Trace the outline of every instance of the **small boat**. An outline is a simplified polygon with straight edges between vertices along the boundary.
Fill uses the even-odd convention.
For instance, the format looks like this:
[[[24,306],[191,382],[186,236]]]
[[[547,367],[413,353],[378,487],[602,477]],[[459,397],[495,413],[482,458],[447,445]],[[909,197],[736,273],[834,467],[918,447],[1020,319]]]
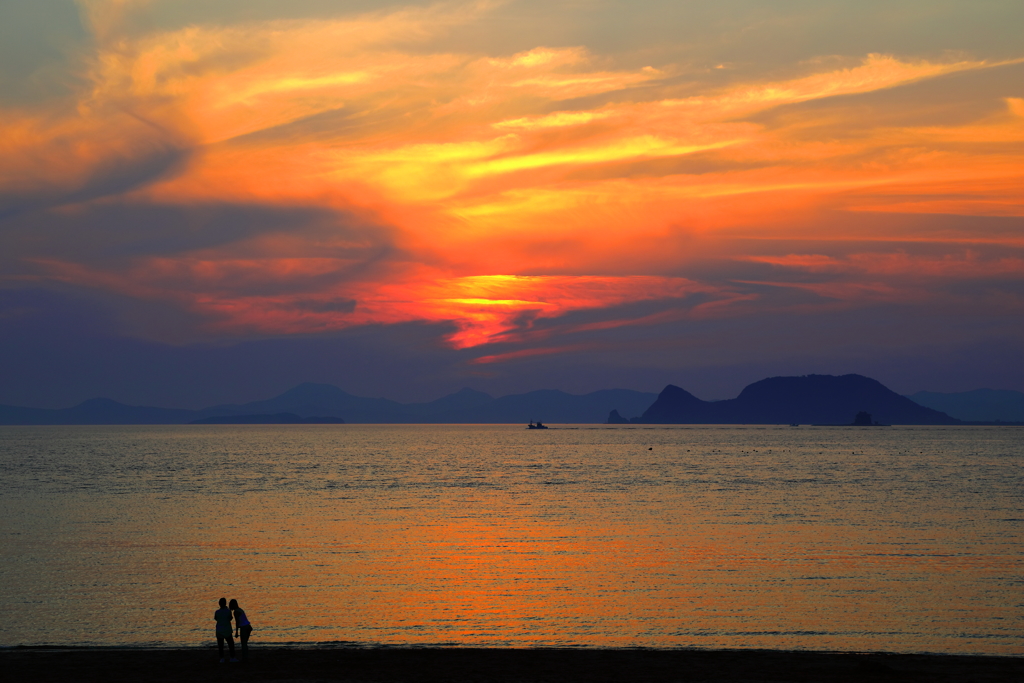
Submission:
[[[530,421],[527,428],[530,429],[548,429],[548,426],[539,421],[536,422]]]

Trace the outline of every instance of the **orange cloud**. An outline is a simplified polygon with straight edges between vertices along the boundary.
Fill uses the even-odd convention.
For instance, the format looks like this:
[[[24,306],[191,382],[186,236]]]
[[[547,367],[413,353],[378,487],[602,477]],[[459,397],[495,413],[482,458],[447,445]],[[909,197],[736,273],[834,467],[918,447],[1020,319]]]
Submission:
[[[682,83],[678,65],[627,66],[580,46],[539,46],[513,54],[495,55],[446,50],[440,37],[454,26],[470,26],[490,11],[490,4],[441,4],[339,18],[203,25],[131,36],[119,31],[124,15],[142,3],[85,3],[99,45],[74,104],[0,111],[0,182],[5,196],[60,195],[71,204],[119,193],[125,201],[177,207],[211,203],[284,207],[307,206],[356,214],[388,231],[389,256],[369,267],[360,256],[337,256],[349,236],[297,226],[173,253],[88,263],[62,257],[35,259],[46,278],[174,304],[202,316],[208,329],[223,334],[294,334],[367,324],[424,321],[452,325],[447,342],[458,348],[527,340],[535,321],[644,301],[681,299],[699,292],[714,298],[684,315],[730,315],[757,297],[732,285],[755,282],[720,265],[756,262],[847,278],[836,282],[785,285],[844,300],[878,301],[906,291],[885,279],[908,276],[960,279],[1019,273],[1020,259],[905,254],[862,243],[911,238],[873,213],[1020,217],[1024,201],[1024,99],[998,97],[970,117],[938,123],[930,119],[879,122],[861,112],[858,98],[957,74],[964,78],[1000,67],[1018,75],[1020,62],[924,61],[871,53],[838,69],[823,61],[793,65],[794,76]],[[106,168],[144,168],[150,159],[188,149],[176,172],[83,195]],[[742,240],[813,240],[848,243],[841,254],[752,255]],[[683,315],[672,311],[547,329],[545,335],[653,324]],[[1020,246],[1019,236],[972,229],[976,241]],[[836,230],[826,218],[837,214],[861,216]],[[826,114],[810,105],[829,101]]]
[[[495,275],[448,278],[420,269],[416,278],[377,283],[343,282],[324,286],[317,280],[343,270],[349,263],[336,259],[283,259],[195,261],[150,258],[117,275],[60,261],[38,261],[54,279],[79,286],[112,290],[127,295],[176,302],[208,320],[208,331],[241,331],[251,334],[283,334],[340,329],[362,324],[413,321],[452,322],[458,330],[447,337],[455,348],[466,348],[499,341],[513,340],[537,319],[557,317],[570,311],[600,308],[628,302],[677,298],[710,289],[681,278],[641,277],[558,277]],[[286,283],[288,292],[276,292]]]
[[[751,261],[820,273],[837,272],[879,275],[905,275],[919,277],[931,277],[944,279],[1007,276],[1024,280],[1024,259],[1012,257],[983,259],[976,252],[968,251],[959,255],[948,254],[940,258],[910,255],[904,252],[888,253],[856,253],[839,258],[815,254],[792,254],[784,256],[751,256],[746,258]]]
[[[508,353],[483,356],[474,359],[469,362],[472,364],[489,364],[509,361],[524,358],[565,353],[584,350],[588,347],[581,345],[570,345],[558,347],[525,349]]]

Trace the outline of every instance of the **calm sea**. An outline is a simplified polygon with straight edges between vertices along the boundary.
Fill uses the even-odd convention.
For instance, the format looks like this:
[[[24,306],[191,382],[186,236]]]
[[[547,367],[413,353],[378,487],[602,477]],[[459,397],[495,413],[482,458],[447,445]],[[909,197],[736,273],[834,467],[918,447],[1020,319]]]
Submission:
[[[255,626],[252,644],[289,642],[350,644],[355,646],[438,645],[545,647],[767,648],[1009,654],[1024,655],[1024,429],[988,427],[797,428],[783,427],[587,427],[529,431],[519,426],[296,426],[0,427],[0,644],[210,645],[218,597],[237,598]]]

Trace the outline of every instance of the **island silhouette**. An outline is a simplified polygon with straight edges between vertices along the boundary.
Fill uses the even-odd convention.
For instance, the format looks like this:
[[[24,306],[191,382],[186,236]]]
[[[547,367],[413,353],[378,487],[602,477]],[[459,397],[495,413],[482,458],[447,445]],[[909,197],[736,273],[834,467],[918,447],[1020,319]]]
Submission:
[[[939,411],[922,406],[892,391],[876,380],[856,374],[842,376],[820,375],[769,378],[747,385],[735,399],[709,402],[701,400],[683,389],[673,385],[666,386],[652,405],[640,416],[629,421],[638,424],[816,424],[845,425],[866,423],[937,425],[962,424],[959,420]],[[621,420],[617,413],[609,416],[609,424],[615,418]]]

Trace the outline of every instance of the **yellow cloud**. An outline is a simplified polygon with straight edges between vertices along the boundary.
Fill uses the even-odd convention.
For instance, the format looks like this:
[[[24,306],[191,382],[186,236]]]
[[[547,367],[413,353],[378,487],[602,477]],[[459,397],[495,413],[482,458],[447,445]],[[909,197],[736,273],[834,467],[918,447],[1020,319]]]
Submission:
[[[492,127],[500,129],[536,129],[564,127],[582,125],[607,118],[614,113],[610,111],[597,112],[581,111],[575,112],[557,112],[549,115],[537,117],[524,117],[492,123]]]

